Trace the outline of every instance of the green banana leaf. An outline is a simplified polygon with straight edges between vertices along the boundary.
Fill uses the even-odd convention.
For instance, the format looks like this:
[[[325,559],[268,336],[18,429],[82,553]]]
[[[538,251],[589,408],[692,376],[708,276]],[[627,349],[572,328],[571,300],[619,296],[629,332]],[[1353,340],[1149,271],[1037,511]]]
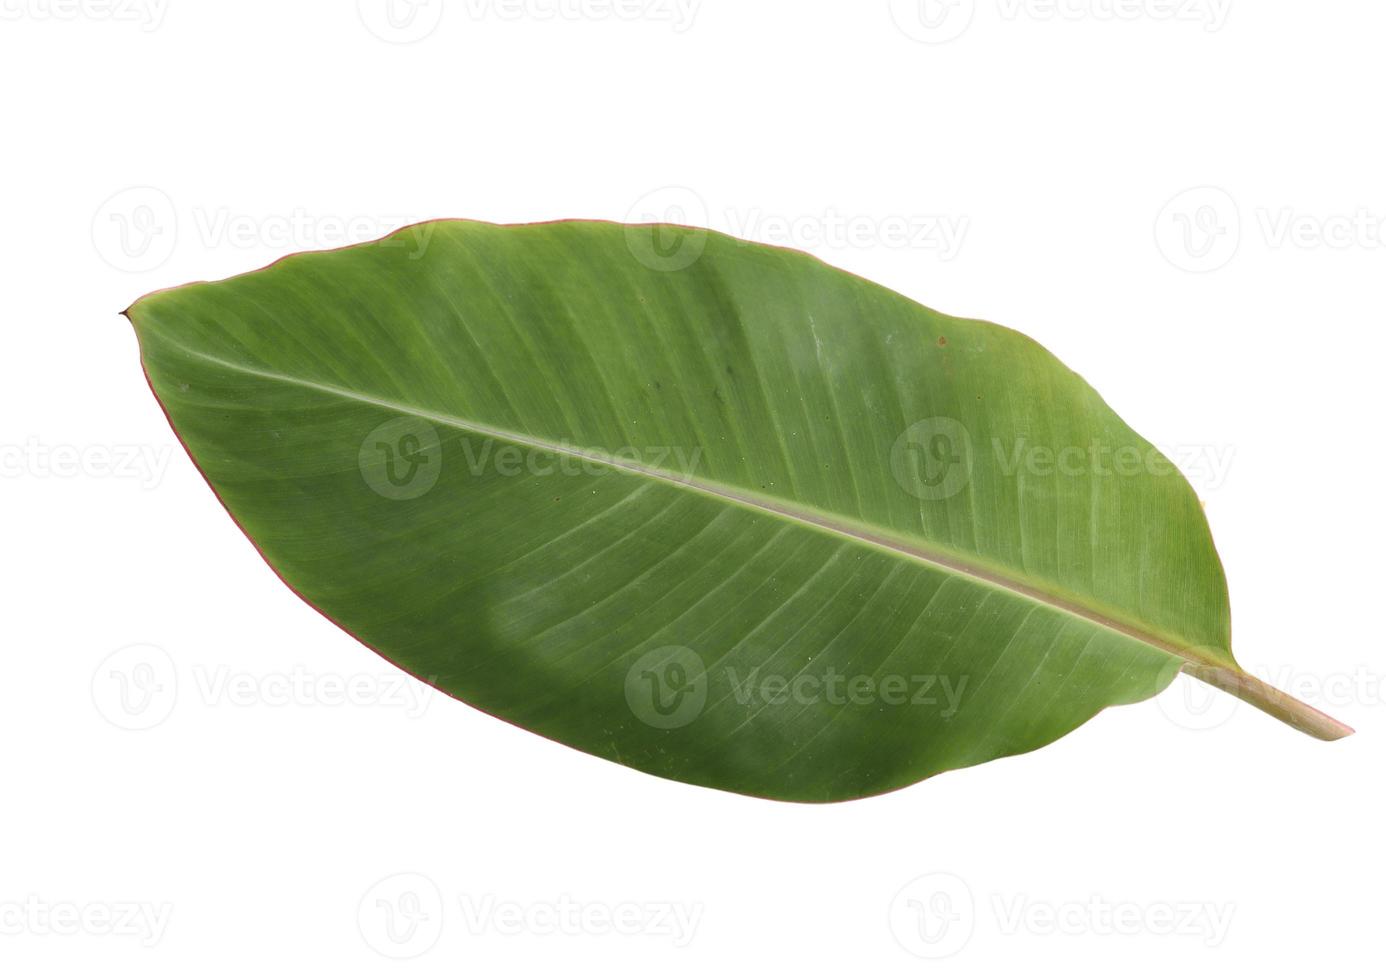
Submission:
[[[149,294],[130,308],[147,376],[174,429],[226,508],[283,580],[312,606],[393,663],[474,707],[584,751],[660,776],[778,800],[829,801],[876,795],[948,770],[1045,746],[1107,707],[1153,697],[1182,669],[1324,739],[1350,729],[1242,672],[1232,656],[1226,579],[1197,498],[1169,461],[1123,423],[1090,386],[1030,338],[990,323],[947,316],[804,255],[690,228],[577,221],[518,226],[439,220],[364,246],[289,256],[261,272]]]

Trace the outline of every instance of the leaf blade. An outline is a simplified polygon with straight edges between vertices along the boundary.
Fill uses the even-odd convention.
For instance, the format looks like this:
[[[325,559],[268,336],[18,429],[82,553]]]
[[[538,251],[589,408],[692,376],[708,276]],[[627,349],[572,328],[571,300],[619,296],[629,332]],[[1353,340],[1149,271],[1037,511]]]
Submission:
[[[1077,432],[1152,453],[1085,384],[1030,340],[993,325],[946,317],[804,257],[711,235],[695,265],[671,274],[635,262],[623,229],[587,223],[510,227],[438,222],[429,255],[413,264],[383,247],[298,256],[248,277],[152,295],[131,309],[152,386],[209,481],[273,566],[305,598],[376,650],[477,706],[591,752],[664,775],[779,799],[840,799],[888,790],[946,769],[1044,745],[1103,708],[1153,695],[1198,648],[1197,666],[1241,679],[1229,649],[1225,583],[1196,500],[1178,474],[1140,474],[1128,481],[1039,477],[981,453],[968,457],[968,480],[947,497],[920,495],[885,464],[915,416],[958,420],[963,431],[1079,446]],[[445,466],[422,496],[393,500],[370,488],[361,438],[404,417],[444,429],[432,437],[443,460],[476,460],[480,445],[580,460],[598,472],[563,476],[554,518],[554,478]],[[680,727],[658,728],[620,697],[639,658],[667,647],[692,650],[706,687],[704,706]],[[1131,499],[1190,535],[1174,546],[1123,522],[1121,544],[1142,548],[1139,564],[1172,568],[1152,581],[1129,580],[1123,556],[1039,543],[1082,543],[1075,529]],[[903,659],[903,676],[974,684],[966,712],[900,709],[883,725],[880,674]],[[696,479],[613,458],[612,447],[656,445],[703,449]],[[877,684],[871,705],[830,703],[820,670],[840,668]],[[736,678],[814,679],[821,690],[805,703],[774,703]],[[911,596],[945,594],[954,618],[918,613]],[[1015,389],[1073,418],[1030,418]],[[729,619],[709,612],[709,598],[741,590]],[[420,561],[448,587],[432,588],[411,573]],[[362,548],[401,547],[408,560],[391,562]],[[768,579],[718,573],[743,561]],[[936,389],[924,397],[907,387],[922,377]],[[446,522],[461,511],[468,532],[459,536]],[[496,527],[550,557],[537,560]],[[458,601],[465,615],[438,612],[443,601]]]

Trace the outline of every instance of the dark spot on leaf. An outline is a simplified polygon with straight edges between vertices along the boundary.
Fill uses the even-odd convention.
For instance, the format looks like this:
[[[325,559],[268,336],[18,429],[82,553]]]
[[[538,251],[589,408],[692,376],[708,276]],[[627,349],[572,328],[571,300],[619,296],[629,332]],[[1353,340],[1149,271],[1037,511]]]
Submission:
[[[942,347],[947,345],[947,338],[941,335],[938,339],[938,346]]]

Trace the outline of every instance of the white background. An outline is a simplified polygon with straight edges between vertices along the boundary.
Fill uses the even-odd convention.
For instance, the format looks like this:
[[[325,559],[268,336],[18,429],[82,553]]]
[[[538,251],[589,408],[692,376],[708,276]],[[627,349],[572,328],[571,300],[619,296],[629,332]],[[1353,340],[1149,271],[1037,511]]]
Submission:
[[[596,0],[424,3],[392,31],[382,4],[109,0],[0,0],[3,174],[0,517],[5,634],[0,706],[7,792],[0,813],[0,974],[16,977],[361,976],[747,976],[757,972],[880,977],[1371,975],[1380,969],[1382,901],[1381,419],[1386,134],[1381,125],[1383,7],[1363,2],[1040,0],[610,3]],[[133,331],[116,313],[146,290],[247,271],[289,251],[375,237],[407,221],[445,215],[513,222],[571,217],[673,218],[807,250],[946,312],[991,318],[1033,335],[1091,381],[1135,428],[1180,459],[1201,494],[1228,570],[1241,662],[1360,729],[1338,744],[1317,743],[1222,695],[1181,681],[1154,703],[1112,710],[1053,746],[856,804],[781,805],[663,781],[565,749],[414,686],[294,598],[261,562],[183,456],[141,377]]]

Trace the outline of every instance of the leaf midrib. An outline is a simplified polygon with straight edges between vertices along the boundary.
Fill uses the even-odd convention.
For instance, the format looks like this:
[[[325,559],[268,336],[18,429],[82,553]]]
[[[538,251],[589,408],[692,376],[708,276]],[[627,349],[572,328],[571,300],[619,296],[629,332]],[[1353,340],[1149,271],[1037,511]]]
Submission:
[[[338,386],[239,363],[174,342],[164,335],[161,340],[188,356],[236,372],[318,392],[430,421],[448,428],[604,466],[712,497],[720,502],[795,523],[976,581],[990,588],[1007,593],[1137,641],[1191,664],[1217,670],[1233,669],[1152,630],[1045,590],[1040,586],[967,561],[937,546],[931,547],[808,508],[800,508],[731,486],[620,458],[599,450],[562,444],[448,414]]]

